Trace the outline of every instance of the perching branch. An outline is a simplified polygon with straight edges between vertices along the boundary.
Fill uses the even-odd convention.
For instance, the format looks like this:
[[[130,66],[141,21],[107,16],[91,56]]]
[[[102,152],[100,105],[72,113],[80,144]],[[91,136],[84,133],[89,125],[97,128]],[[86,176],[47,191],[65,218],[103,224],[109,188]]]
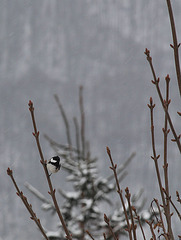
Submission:
[[[29,109],[31,114],[33,125],[34,130],[33,135],[35,137],[36,141],[40,156],[41,160],[40,161],[43,166],[44,170],[47,180],[49,186],[49,190],[51,191],[47,192],[51,195],[56,211],[61,222],[64,230],[66,234],[66,238],[70,240],[72,240],[72,237],[69,232],[67,228],[60,210],[56,199],[55,193],[55,189],[53,189],[53,188],[49,174],[47,168],[46,164],[46,160],[44,158],[42,150],[40,145],[39,138],[39,131],[37,131],[37,130],[34,113],[34,109],[32,101],[29,101]]]

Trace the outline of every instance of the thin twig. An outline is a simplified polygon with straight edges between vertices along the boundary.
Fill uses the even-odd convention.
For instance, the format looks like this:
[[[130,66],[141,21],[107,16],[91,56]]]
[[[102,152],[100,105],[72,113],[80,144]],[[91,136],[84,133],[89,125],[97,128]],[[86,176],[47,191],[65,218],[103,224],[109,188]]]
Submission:
[[[181,199],[178,191],[176,191],[177,200],[180,204],[181,203]]]
[[[106,235],[107,234],[103,233],[104,240],[106,240]]]
[[[159,225],[159,227],[161,222],[161,226],[163,230],[164,234],[164,237],[166,235],[167,236],[166,230],[165,229],[164,222],[162,216],[161,210],[157,199],[154,199],[155,204],[156,203],[158,211],[159,211],[160,220]]]
[[[7,170],[7,174],[10,176],[13,183],[17,191],[17,194],[21,199],[25,206],[29,212],[31,216],[30,218],[34,221],[44,237],[44,238],[48,240],[48,237],[47,237],[45,232],[40,222],[40,219],[38,219],[35,213],[32,208],[32,205],[28,203],[28,201],[26,197],[24,195],[22,191],[21,192],[13,176],[13,172],[9,167]]]
[[[122,174],[122,171],[124,171],[126,167],[132,160],[136,154],[134,151],[127,160],[120,166],[118,166],[117,170],[117,174],[118,176],[121,172]],[[114,172],[111,176],[107,177],[107,180],[110,181],[114,178]]]
[[[47,192],[51,195],[56,211],[61,222],[64,230],[66,234],[66,238],[70,240],[72,240],[72,237],[67,228],[57,202],[55,194],[55,189],[53,189],[53,188],[49,174],[47,169],[46,162],[43,155],[39,140],[39,131],[37,131],[36,122],[35,123],[34,109],[32,101],[29,101],[29,108],[31,115],[34,129],[34,133],[33,134],[36,140],[37,145],[39,152],[41,160],[39,161],[42,163],[47,180],[49,186],[49,190],[51,191]]]
[[[133,216],[131,203],[130,199],[131,195],[129,191],[128,186],[125,190],[126,193],[125,196],[127,199],[129,208],[130,218],[131,216],[132,227],[134,240],[136,240],[137,239],[136,234],[136,227],[137,227],[135,223],[134,224],[134,220]]]
[[[150,55],[150,52],[146,47],[145,54],[147,57],[147,61],[149,62],[150,66],[153,76],[154,80],[151,82],[156,86],[157,92],[159,97],[163,108],[167,116],[167,119],[169,123],[171,131],[172,131],[174,137],[174,141],[176,142],[180,152],[181,154],[181,149],[180,136],[177,136],[176,132],[173,125],[169,112],[168,112],[166,107],[165,106],[165,101],[163,99],[161,91],[159,85],[159,78],[156,77],[156,74],[152,63],[152,59]]]
[[[170,21],[172,33],[173,42],[173,46],[172,44],[170,45],[174,50],[175,67],[177,76],[177,80],[180,94],[181,97],[181,75],[179,59],[179,54],[178,49],[180,45],[179,43],[178,45],[177,38],[176,29],[175,24],[174,17],[172,9],[171,1],[170,0],[166,0],[167,4],[167,6],[169,14]]]
[[[104,220],[108,226],[109,230],[111,234],[115,240],[119,240],[118,239],[115,234],[110,224],[110,219],[106,216],[108,215],[104,214]]]
[[[145,234],[140,220],[140,216],[138,215],[135,207],[132,207],[132,209],[135,213],[136,217],[135,217],[138,221],[140,227],[143,237],[144,240],[146,240]]]
[[[165,210],[165,199],[164,197],[162,184],[161,180],[160,173],[158,165],[158,158],[161,156],[156,154],[155,142],[154,129],[153,114],[153,110],[155,106],[155,104],[153,104],[153,101],[151,97],[150,100],[150,104],[148,104],[148,106],[150,109],[151,125],[151,130],[152,144],[153,156],[150,157],[154,160],[156,172],[159,186],[160,190],[161,198],[162,196],[162,202]]]
[[[85,232],[87,233],[92,240],[95,240],[91,233],[87,230]]]
[[[170,130],[168,128],[168,124],[167,115],[165,112],[165,121],[163,130],[164,136],[164,163],[163,167],[164,171],[165,187],[165,189],[168,195],[169,195],[169,186],[168,173],[168,169],[167,152],[167,144],[168,134]],[[166,199],[165,216],[167,221],[168,231],[168,235],[172,238],[170,239],[174,239],[171,224],[170,206],[170,203],[168,199]],[[165,79],[166,81],[166,92],[165,107],[167,110],[168,112],[168,107],[170,102],[169,97],[169,86],[170,78],[168,74]]]
[[[163,191],[165,194],[167,199],[168,199],[175,210],[180,220],[181,220],[181,215],[177,208],[171,199],[171,195],[170,197],[165,190],[164,188]]]
[[[152,239],[155,240],[156,240],[156,236],[154,232],[152,224],[153,224],[153,220],[150,222],[146,220],[146,222],[149,226],[152,234]]]
[[[118,180],[116,168],[117,168],[117,164],[114,164],[111,153],[110,149],[107,146],[107,153],[109,157],[112,167],[109,168],[113,171],[117,187],[117,191],[120,197],[121,202],[123,207],[125,217],[127,224],[127,228],[128,228],[127,230],[129,234],[129,239],[132,240],[131,228],[128,217],[124,201],[122,194],[122,190],[120,188],[119,182]]]

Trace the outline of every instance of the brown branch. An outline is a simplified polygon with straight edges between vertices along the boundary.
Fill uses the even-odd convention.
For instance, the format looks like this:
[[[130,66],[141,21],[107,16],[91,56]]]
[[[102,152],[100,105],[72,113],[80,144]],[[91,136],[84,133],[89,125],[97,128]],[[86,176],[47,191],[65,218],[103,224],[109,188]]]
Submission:
[[[104,214],[104,220],[108,226],[109,230],[111,234],[115,240],[119,240],[118,239],[115,234],[110,224],[110,221],[106,214]]]
[[[150,157],[154,160],[155,165],[156,173],[158,181],[160,192],[162,198],[162,202],[165,210],[165,199],[164,197],[162,184],[161,180],[160,173],[158,165],[158,160],[160,156],[161,155],[157,155],[156,152],[155,144],[154,127],[153,114],[153,110],[155,106],[155,103],[154,105],[151,97],[150,100],[150,104],[148,104],[148,106],[150,109],[151,125],[151,130],[152,146],[153,156]]]
[[[165,228],[164,223],[162,216],[161,210],[157,199],[154,199],[155,204],[156,203],[159,213],[160,218],[159,225],[159,227],[160,225],[163,230],[164,234],[164,236],[168,236],[167,235]]]
[[[165,106],[165,101],[163,99],[161,91],[159,85],[159,78],[157,79],[154,68],[152,63],[152,59],[150,55],[150,51],[146,48],[145,52],[144,52],[147,57],[147,61],[149,62],[150,66],[153,76],[154,80],[151,82],[156,86],[157,92],[159,97],[163,108],[167,116],[167,119],[169,123],[171,131],[172,131],[174,137],[174,141],[176,142],[180,152],[181,154],[181,149],[180,136],[177,136],[176,132],[173,125],[169,112],[168,112],[166,107]]]
[[[170,130],[168,128],[168,124],[167,115],[165,112],[165,121],[163,130],[164,136],[164,163],[163,167],[164,171],[165,187],[165,189],[168,195],[169,195],[169,186],[168,173],[168,169],[167,152],[167,144],[168,134]],[[174,239],[171,224],[170,206],[170,203],[168,199],[166,199],[165,213],[166,221],[167,219],[168,233],[169,237],[171,237],[171,239]],[[168,107],[170,102],[169,97],[169,86],[170,78],[168,74],[165,79],[166,81],[166,92],[165,107],[167,110],[168,113]]]
[[[135,207],[132,207],[132,209],[135,213],[136,217],[135,217],[137,220],[139,224],[143,237],[144,240],[146,240],[145,234],[140,220],[140,216],[138,215]]]
[[[106,235],[107,234],[103,233],[104,240],[106,240]]]
[[[64,230],[66,234],[66,238],[70,240],[72,240],[72,237],[69,232],[65,223],[62,215],[57,202],[55,194],[55,189],[53,189],[53,188],[49,174],[47,169],[46,162],[43,155],[40,144],[39,139],[39,131],[37,131],[36,123],[34,113],[34,109],[32,101],[29,101],[29,108],[31,115],[34,129],[34,133],[33,134],[36,140],[37,145],[41,160],[40,161],[44,169],[44,170],[47,180],[49,186],[49,190],[51,191],[47,192],[51,195],[56,211],[61,222]]]
[[[116,170],[117,166],[118,165],[114,164],[111,153],[110,149],[107,146],[107,153],[109,157],[112,167],[109,168],[113,171],[117,187],[117,191],[120,197],[121,202],[123,207],[125,217],[127,224],[127,228],[128,228],[127,230],[129,234],[129,239],[132,240],[132,236],[131,231],[132,230],[130,225],[126,209],[124,201],[122,194],[122,189],[121,191],[117,175],[117,171]]]
[[[132,225],[133,233],[134,240],[136,240],[137,239],[136,234],[136,227],[137,227],[135,223],[134,224],[134,220],[133,216],[131,203],[130,199],[131,195],[129,191],[128,186],[125,190],[126,193],[125,196],[127,198],[129,209],[130,214],[131,218]]]
[[[22,191],[21,192],[13,176],[13,172],[9,167],[7,170],[7,173],[10,177],[17,191],[17,194],[21,199],[31,216],[30,218],[34,221],[44,237],[44,238],[48,240],[48,238],[45,233],[43,228],[40,222],[40,219],[38,219],[35,212],[33,211],[32,206],[33,205],[29,204],[27,199],[24,195]]]
[[[87,230],[85,232],[89,235],[92,240],[94,240],[94,238],[91,233]]]
[[[165,189],[163,189],[163,191],[165,194],[167,199],[168,199],[175,210],[180,220],[181,220],[181,215],[178,210],[174,203],[173,202],[171,198],[172,197],[168,195]]]
[[[150,222],[146,220],[146,223],[149,225],[151,233],[152,233],[152,239],[155,240],[156,240],[156,236],[154,232],[152,224],[153,224],[153,220]]]
[[[166,0],[167,4],[168,11],[170,20],[172,35],[173,41],[173,46],[172,44],[170,45],[174,50],[175,70],[176,68],[177,79],[180,95],[181,97],[181,75],[179,59],[179,54],[178,49],[180,45],[179,43],[178,45],[177,38],[176,29],[175,24],[174,17],[172,9],[171,1],[170,0]]]
[[[178,191],[176,191],[177,200],[180,204],[181,203],[181,199]]]

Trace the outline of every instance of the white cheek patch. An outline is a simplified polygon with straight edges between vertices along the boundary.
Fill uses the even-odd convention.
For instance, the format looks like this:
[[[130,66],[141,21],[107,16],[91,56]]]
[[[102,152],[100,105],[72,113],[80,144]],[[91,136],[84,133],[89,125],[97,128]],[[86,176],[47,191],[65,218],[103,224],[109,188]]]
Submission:
[[[50,161],[50,162],[54,163],[58,162],[52,158]]]

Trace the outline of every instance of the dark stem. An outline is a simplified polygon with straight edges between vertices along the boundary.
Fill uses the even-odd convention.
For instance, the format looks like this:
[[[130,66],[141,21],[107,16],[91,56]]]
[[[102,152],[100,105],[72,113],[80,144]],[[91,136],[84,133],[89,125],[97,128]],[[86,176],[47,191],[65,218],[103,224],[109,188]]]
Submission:
[[[132,240],[132,236],[131,231],[132,230],[130,225],[129,220],[126,209],[124,201],[122,194],[122,190],[120,189],[119,180],[118,182],[117,172],[116,170],[117,166],[118,165],[114,164],[111,153],[110,149],[107,146],[107,153],[109,157],[112,167],[109,168],[112,169],[112,170],[114,174],[115,179],[118,191],[117,189],[117,191],[120,197],[121,202],[123,207],[125,217],[127,224],[128,231],[129,235],[129,239]]]
[[[180,136],[177,136],[176,132],[173,125],[170,115],[168,112],[166,106],[165,108],[165,103],[163,99],[162,94],[160,90],[159,83],[159,78],[157,79],[154,68],[152,63],[152,59],[150,55],[150,52],[146,47],[145,54],[147,57],[147,61],[149,62],[151,69],[153,75],[154,81],[151,82],[156,85],[156,87],[158,94],[159,97],[163,108],[167,116],[167,119],[169,123],[171,131],[172,131],[175,141],[174,139],[175,143],[176,142],[180,152],[181,154],[181,149]]]
[[[44,237],[44,238],[48,240],[48,237],[47,237],[41,224],[39,219],[37,218],[35,213],[32,208],[31,204],[29,204],[26,197],[24,196],[22,190],[21,192],[13,176],[13,172],[12,170],[8,168],[7,170],[7,174],[10,176],[13,183],[17,191],[17,194],[21,199],[31,216],[30,218],[34,221]]]
[[[158,181],[160,192],[162,198],[162,202],[165,210],[165,200],[163,192],[163,189],[161,181],[160,173],[158,165],[158,159],[160,156],[161,155],[157,155],[156,152],[155,144],[154,127],[153,114],[153,110],[155,106],[155,103],[154,105],[151,97],[150,100],[150,104],[148,104],[148,106],[150,109],[151,125],[151,130],[152,146],[153,156],[151,157],[154,161],[155,165],[156,173]]]
[[[174,54],[175,66],[177,77],[178,84],[180,95],[181,97],[181,75],[179,59],[179,54],[178,49],[180,45],[178,44],[177,39],[176,29],[175,24],[172,8],[171,2],[170,0],[166,0],[167,4],[167,6],[169,14],[170,21],[172,34],[173,41],[173,45],[170,46],[172,46],[174,50]]]
[[[167,152],[167,142],[169,130],[167,125],[168,125],[167,115],[165,112],[165,122],[163,130],[164,136],[164,166],[163,164],[164,173],[165,185],[165,189],[168,195],[169,195],[169,186],[168,173],[168,169]],[[166,203],[165,214],[167,222],[168,230],[168,234],[171,239],[175,238],[173,236],[173,234],[171,224],[170,206],[170,203],[168,199],[166,199]],[[168,74],[165,79],[166,81],[166,92],[165,107],[167,110],[168,112],[169,100],[169,86],[170,78]]]
[[[47,180],[49,187],[50,191],[49,193],[51,196],[54,203],[55,208],[59,218],[62,224],[64,230],[67,236],[66,237],[67,239],[72,240],[72,237],[69,232],[67,228],[62,215],[59,208],[55,195],[55,189],[53,189],[53,188],[49,174],[47,169],[46,162],[43,155],[40,144],[39,139],[39,132],[37,130],[34,114],[34,109],[33,104],[30,100],[29,103],[29,108],[31,115],[34,129],[34,133],[33,134],[36,140],[37,145],[41,159],[40,163],[41,162],[42,163]]]

